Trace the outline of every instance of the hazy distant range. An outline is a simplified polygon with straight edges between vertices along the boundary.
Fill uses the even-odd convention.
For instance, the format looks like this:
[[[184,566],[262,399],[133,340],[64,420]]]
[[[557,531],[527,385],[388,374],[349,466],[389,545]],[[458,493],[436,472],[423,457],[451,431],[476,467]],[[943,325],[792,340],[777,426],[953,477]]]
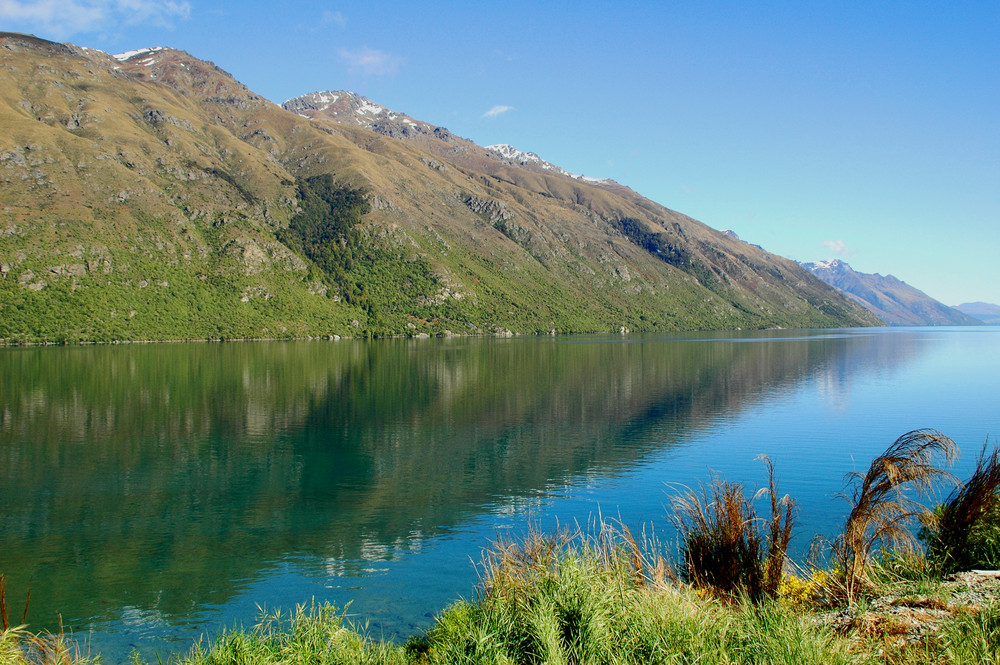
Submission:
[[[966,303],[951,308],[891,275],[869,274],[856,271],[847,263],[839,260],[801,263],[807,270],[834,287],[875,314],[889,325],[967,325],[1000,324],[1000,306],[981,302]]]

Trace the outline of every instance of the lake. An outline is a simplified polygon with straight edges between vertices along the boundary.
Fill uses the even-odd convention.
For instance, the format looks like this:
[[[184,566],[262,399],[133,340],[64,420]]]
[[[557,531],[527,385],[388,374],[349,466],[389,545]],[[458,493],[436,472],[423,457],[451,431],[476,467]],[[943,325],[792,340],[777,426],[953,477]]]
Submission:
[[[427,627],[448,602],[474,595],[480,551],[499,535],[515,537],[527,529],[591,524],[601,515],[672,539],[666,507],[671,493],[719,474],[752,488],[767,483],[759,453],[772,457],[781,490],[799,502],[794,553],[802,557],[813,534],[834,535],[847,506],[836,498],[846,472],[866,469],[871,459],[908,430],[930,426],[956,439],[964,453],[955,471],[964,477],[986,439],[1000,433],[1000,327],[969,328],[894,328],[628,336],[128,345],[0,348],[0,571],[7,576],[7,603],[16,621],[29,588],[31,628],[56,630],[61,622],[107,662],[125,661],[134,648],[150,658],[187,650],[193,641],[227,626],[253,623],[260,609],[331,600],[377,636],[404,638]]]

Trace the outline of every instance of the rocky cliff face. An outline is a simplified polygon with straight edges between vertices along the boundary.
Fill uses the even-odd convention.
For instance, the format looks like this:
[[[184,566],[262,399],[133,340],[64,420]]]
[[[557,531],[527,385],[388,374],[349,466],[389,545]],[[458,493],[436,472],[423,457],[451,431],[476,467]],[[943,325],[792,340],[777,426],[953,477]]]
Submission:
[[[369,99],[349,91],[327,92],[312,93],[288,100],[282,105],[284,109],[310,119],[320,116],[332,119],[340,123],[361,127],[392,138],[411,139],[420,136],[429,136],[448,142],[453,138],[446,129],[415,120],[403,114],[392,111],[373,102]]]
[[[940,303],[921,291],[910,286],[891,275],[869,274],[856,272],[846,263],[839,260],[811,263],[803,263],[802,266],[824,281],[845,293],[890,325],[974,325],[981,322],[958,310]]]
[[[349,93],[316,93],[277,107],[210,63],[166,47],[115,55],[3,32],[0,36],[0,169],[0,340],[140,339],[405,334],[647,330],[863,325],[874,319],[795,264],[720,233],[614,183],[594,182],[530,160],[513,158]],[[344,191],[364,192],[365,212],[352,227],[315,228],[314,210],[304,203],[322,177],[331,176]]]

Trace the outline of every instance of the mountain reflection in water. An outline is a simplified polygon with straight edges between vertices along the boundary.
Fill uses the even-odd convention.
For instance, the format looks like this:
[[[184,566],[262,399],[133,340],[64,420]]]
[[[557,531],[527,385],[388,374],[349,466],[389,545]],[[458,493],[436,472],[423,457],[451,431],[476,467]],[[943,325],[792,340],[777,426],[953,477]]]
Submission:
[[[34,627],[58,627],[58,612],[67,626],[81,630],[111,622],[170,627],[221,607],[267,576],[295,575],[288,562],[305,559],[331,577],[360,578],[404,553],[417,553],[456,526],[497,510],[522,511],[518,502],[554,485],[593,475],[609,478],[628,473],[648,458],[691,443],[698,433],[755,405],[789,393],[804,380],[815,381],[835,399],[857,375],[893,371],[923,354],[929,342],[921,336],[801,331],[796,333],[703,334],[662,338],[441,339],[416,340],[108,346],[0,349],[0,530],[3,540],[0,571],[7,575],[10,601],[30,585]],[[471,593],[470,588],[448,588],[446,598]]]

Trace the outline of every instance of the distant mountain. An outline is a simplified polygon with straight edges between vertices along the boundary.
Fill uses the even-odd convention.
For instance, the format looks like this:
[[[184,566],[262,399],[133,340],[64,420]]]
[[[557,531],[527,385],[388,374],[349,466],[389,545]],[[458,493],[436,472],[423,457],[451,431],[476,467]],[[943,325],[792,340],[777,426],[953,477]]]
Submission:
[[[891,275],[869,274],[855,271],[845,262],[837,260],[800,264],[806,269],[827,283],[833,286],[868,309],[890,325],[910,325],[923,326],[946,325],[978,325],[980,321],[954,308],[947,306]]]
[[[313,93],[276,106],[213,64],[178,50],[158,46],[115,55],[20,34],[0,32],[0,342],[330,336],[485,334],[873,325],[875,317],[792,262],[739,241],[610,181],[577,176],[530,153],[505,146],[481,147],[438,126],[401,114],[353,93]]]
[[[955,309],[975,318],[987,324],[994,325],[1000,325],[1000,305],[981,302],[975,302],[971,303],[966,303],[955,306]]]

